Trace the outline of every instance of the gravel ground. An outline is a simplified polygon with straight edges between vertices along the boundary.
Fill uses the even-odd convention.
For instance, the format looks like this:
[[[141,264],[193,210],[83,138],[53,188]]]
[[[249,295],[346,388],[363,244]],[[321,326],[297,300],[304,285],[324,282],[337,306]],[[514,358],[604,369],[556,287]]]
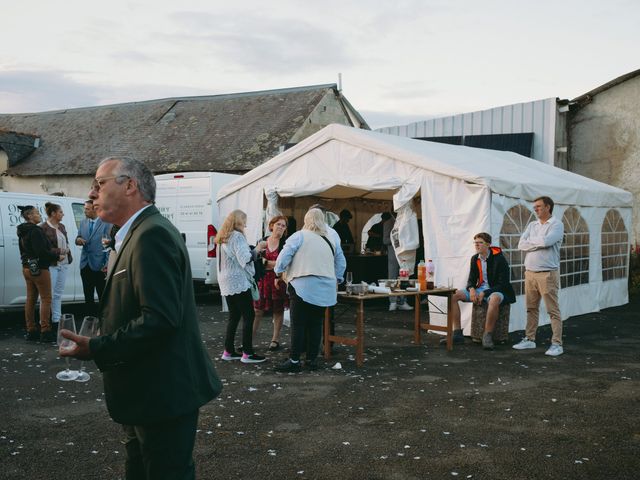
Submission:
[[[550,339],[550,328],[542,328],[537,350],[517,352],[505,345],[489,353],[469,341],[449,354],[438,345],[438,337],[427,334],[419,347],[412,343],[412,312],[387,313],[383,302],[368,309],[365,367],[356,369],[352,348],[336,346],[334,358],[315,373],[275,374],[272,366],[286,358],[286,350],[270,355],[267,364],[251,365],[217,360],[222,349],[225,315],[220,313],[220,297],[199,296],[199,312],[203,337],[225,386],[220,397],[202,408],[194,453],[199,479],[429,479],[433,478],[514,479],[637,479],[640,475],[640,338],[637,332],[640,308],[639,297],[628,305],[570,319],[565,322],[565,355],[554,359],[542,355]],[[87,366],[93,378],[87,383],[59,382],[54,375],[64,366],[53,345],[29,344],[22,339],[22,320],[19,314],[0,314],[0,479],[123,479],[124,450],[120,428],[109,419],[103,398],[101,377],[91,362]],[[350,331],[353,311],[337,310],[339,332]],[[266,317],[258,343],[266,350],[270,324]],[[330,368],[339,361],[342,369]]]

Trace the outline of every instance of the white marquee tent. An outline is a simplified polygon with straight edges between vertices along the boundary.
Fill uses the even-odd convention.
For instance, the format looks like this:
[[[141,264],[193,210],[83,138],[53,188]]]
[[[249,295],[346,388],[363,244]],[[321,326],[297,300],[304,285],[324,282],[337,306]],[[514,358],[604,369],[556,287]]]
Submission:
[[[560,305],[563,318],[627,303],[628,260],[632,197],[630,193],[514,153],[449,145],[394,136],[337,125],[330,125],[222,188],[217,197],[222,218],[236,208],[248,214],[247,236],[251,242],[262,235],[263,212],[269,197],[279,203],[286,215],[294,214],[299,222],[310,204],[322,200],[335,211],[348,206],[354,213],[355,227],[362,227],[373,214],[393,205],[396,210],[411,201],[422,220],[425,257],[433,259],[436,266],[436,285],[444,285],[448,277],[454,277],[456,287],[462,288],[466,282],[470,255],[475,254],[471,239],[475,233],[485,231],[492,235],[494,245],[502,246],[512,266],[512,279],[519,297],[511,312],[510,331],[523,329],[526,316],[523,291],[523,257],[516,248],[519,235],[532,217],[531,204],[536,197],[548,194],[556,203],[553,215],[565,222],[565,239],[562,255]],[[463,311],[463,325],[468,324],[469,308]],[[542,304],[541,324],[549,323]]]

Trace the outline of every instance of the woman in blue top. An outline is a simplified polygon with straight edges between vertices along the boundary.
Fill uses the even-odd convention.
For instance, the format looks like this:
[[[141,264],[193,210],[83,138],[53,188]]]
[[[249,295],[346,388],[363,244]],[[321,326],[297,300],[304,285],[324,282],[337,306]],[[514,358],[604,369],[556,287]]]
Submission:
[[[290,236],[278,257],[274,271],[277,277],[282,277],[285,272],[290,300],[291,326],[291,349],[290,358],[282,364],[276,367],[276,371],[295,372],[300,370],[300,353],[306,351],[305,367],[311,370],[317,369],[317,358],[322,331],[322,322],[325,308],[337,304],[337,284],[341,282],[346,266],[345,257],[334,238],[330,237],[323,213],[320,209],[312,208],[305,215],[303,229]]]
[[[222,360],[240,360],[244,363],[259,363],[265,361],[265,356],[255,355],[252,344],[253,336],[252,332],[254,318],[253,299],[251,293],[251,280],[255,274],[254,261],[265,247],[265,242],[260,242],[256,248],[252,250],[247,241],[244,233],[247,217],[243,211],[235,210],[226,217],[215,240],[219,246],[218,257],[218,280],[221,293],[225,298],[229,309],[229,322],[227,326],[225,341],[225,349],[222,355]],[[235,351],[235,335],[241,317],[243,319],[242,336],[242,354]]]

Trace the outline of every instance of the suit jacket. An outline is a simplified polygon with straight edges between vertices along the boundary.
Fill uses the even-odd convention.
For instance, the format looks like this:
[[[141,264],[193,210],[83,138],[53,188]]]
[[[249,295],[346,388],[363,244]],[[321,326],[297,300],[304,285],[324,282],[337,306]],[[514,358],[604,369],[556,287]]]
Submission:
[[[485,299],[492,293],[497,292],[502,293],[508,303],[515,303],[516,299],[514,290],[510,282],[510,269],[507,261],[499,247],[490,247],[487,262],[487,279],[489,287],[485,292]],[[475,288],[479,287],[480,271],[480,265],[479,254],[476,254],[471,257],[470,266],[470,271],[466,289]]]
[[[131,425],[142,425],[155,423],[195,411],[220,393],[222,386],[202,342],[197,315],[188,253],[183,239],[177,230],[154,206],[149,206],[135,219],[120,248],[108,277],[100,304],[101,336],[90,340],[90,350],[98,367],[103,373],[104,387],[109,413],[115,422]]]
[[[88,218],[84,218],[80,223],[77,237],[83,238],[87,243],[83,246],[80,261],[80,268],[82,269],[88,265],[91,270],[96,271],[100,271],[105,266],[107,258],[102,243],[102,237],[109,234],[111,228],[111,224],[104,222],[99,218],[97,218],[92,232],[89,234],[90,227]]]

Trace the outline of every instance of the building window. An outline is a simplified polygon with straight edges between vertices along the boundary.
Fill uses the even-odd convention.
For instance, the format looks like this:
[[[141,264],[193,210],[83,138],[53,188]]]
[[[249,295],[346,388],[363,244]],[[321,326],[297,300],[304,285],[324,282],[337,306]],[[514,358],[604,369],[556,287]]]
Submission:
[[[560,274],[561,288],[565,288],[589,283],[589,233],[587,224],[577,209],[571,207],[566,210],[563,216],[564,233],[564,237],[562,245],[560,249]]]
[[[620,214],[617,210],[612,209],[607,212],[603,223],[601,243],[602,255],[602,280],[604,281],[623,278],[627,278],[628,260],[628,234],[622,218]]]
[[[511,281],[516,295],[522,295],[524,292],[524,253],[517,249],[520,238],[526,227],[531,221],[535,220],[534,214],[524,206],[518,205],[510,209],[505,213],[503,223],[500,234],[500,246],[510,266],[511,276]]]

